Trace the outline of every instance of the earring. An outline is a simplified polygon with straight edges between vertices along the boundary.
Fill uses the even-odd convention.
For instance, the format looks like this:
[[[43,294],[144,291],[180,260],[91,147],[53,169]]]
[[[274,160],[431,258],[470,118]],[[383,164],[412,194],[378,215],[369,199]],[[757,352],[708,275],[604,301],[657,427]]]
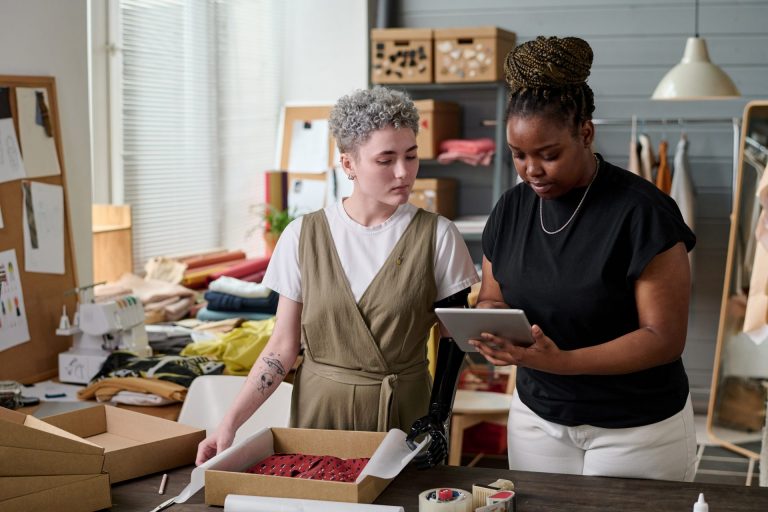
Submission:
[[[354,181],[356,177],[354,176],[356,175],[351,174],[347,174],[347,178],[352,181]]]

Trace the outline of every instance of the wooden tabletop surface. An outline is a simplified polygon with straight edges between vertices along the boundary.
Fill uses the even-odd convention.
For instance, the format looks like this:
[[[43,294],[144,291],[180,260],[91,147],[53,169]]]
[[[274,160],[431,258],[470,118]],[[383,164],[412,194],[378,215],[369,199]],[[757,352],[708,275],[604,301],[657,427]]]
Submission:
[[[409,467],[398,476],[374,503],[403,506],[406,512],[418,512],[418,493],[436,487],[454,487],[471,491],[472,483],[489,483],[501,477],[515,482],[517,496],[517,512],[603,512],[607,511],[630,512],[689,512],[702,491],[712,512],[768,512],[768,488],[734,486],[730,485],[593,477],[512,471],[487,468],[441,466],[424,471]],[[114,485],[112,489],[113,511],[148,511],[181,491],[187,485],[192,466],[170,471],[164,496],[158,494],[162,473]],[[222,510],[204,505],[204,490],[194,495],[187,503],[172,505],[170,512],[185,512]]]

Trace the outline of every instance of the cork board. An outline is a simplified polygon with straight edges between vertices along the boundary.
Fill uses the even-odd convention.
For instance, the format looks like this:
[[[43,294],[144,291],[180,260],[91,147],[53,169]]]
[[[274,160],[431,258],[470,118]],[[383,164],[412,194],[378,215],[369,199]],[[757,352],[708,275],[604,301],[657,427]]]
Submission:
[[[45,129],[53,140],[47,162],[58,160],[58,173],[50,175],[30,174],[21,179],[14,179],[0,183],[0,208],[3,218],[3,226],[0,230],[0,252],[14,249],[17,263],[16,276],[21,284],[29,341],[22,342],[0,351],[0,378],[30,383],[54,377],[58,374],[58,354],[71,346],[72,338],[55,335],[64,304],[71,318],[76,308],[76,296],[64,294],[76,288],[77,279],[73,253],[61,134],[54,77],[6,76],[0,75],[0,91],[5,91],[17,139],[21,142],[21,155],[23,163],[37,161],[46,156],[40,151],[32,152],[27,144],[28,155],[24,155],[25,146],[19,135],[24,129],[24,123],[20,123],[17,93],[42,93],[38,98],[44,98],[43,114]],[[26,272],[25,260],[24,221],[24,200],[23,183],[55,185],[62,187],[63,207],[61,211],[63,226],[63,273]]]

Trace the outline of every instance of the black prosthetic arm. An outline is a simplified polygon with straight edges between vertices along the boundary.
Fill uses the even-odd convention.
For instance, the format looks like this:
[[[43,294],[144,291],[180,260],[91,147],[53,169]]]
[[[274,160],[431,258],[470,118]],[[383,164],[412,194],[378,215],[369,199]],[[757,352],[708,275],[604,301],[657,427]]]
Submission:
[[[422,469],[430,468],[442,462],[446,459],[448,451],[448,442],[446,432],[454,397],[459,373],[464,357],[464,353],[452,339],[441,337],[438,349],[435,374],[428,413],[414,422],[408,435],[407,441],[412,450],[416,445],[415,439],[423,434],[429,434],[431,439],[429,446],[414,458],[418,467]],[[467,288],[436,303],[434,307],[467,307],[467,297],[471,289]]]

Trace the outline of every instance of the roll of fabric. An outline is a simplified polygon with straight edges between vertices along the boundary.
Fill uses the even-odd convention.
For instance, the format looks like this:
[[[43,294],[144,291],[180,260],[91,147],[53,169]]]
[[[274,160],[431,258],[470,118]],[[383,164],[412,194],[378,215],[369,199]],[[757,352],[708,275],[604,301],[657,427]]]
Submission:
[[[224,505],[224,512],[404,512],[403,507],[395,506],[368,504],[336,502],[329,501],[275,497],[248,496],[231,494],[226,497]]]
[[[225,262],[232,262],[246,259],[246,254],[240,250],[235,251],[224,251],[216,253],[195,256],[180,259],[181,262],[186,264],[188,270],[195,269],[212,265]]]
[[[239,278],[262,271],[266,270],[270,260],[269,258],[260,258],[256,259],[250,259],[231,266],[224,270],[218,271],[209,275],[208,280],[209,283],[223,276]]]

